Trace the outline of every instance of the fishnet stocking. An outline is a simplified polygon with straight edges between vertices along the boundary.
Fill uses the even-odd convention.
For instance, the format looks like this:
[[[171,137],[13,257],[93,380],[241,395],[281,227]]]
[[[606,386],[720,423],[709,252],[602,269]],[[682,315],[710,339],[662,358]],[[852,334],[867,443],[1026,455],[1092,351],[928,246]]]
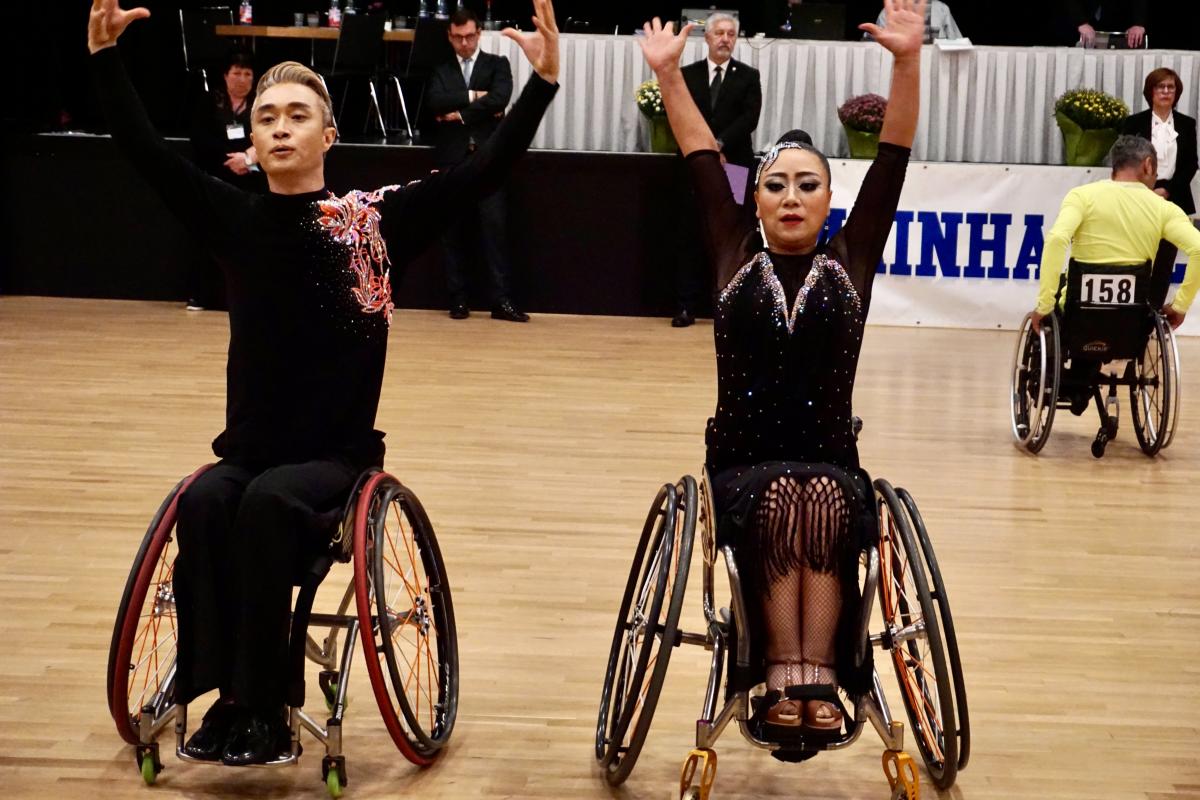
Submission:
[[[807,479],[782,478],[773,482],[757,508],[754,533],[759,552],[765,561],[763,573],[768,577],[768,591],[764,601],[768,689],[779,689],[793,684],[834,683],[835,639],[842,603],[841,586],[838,570],[849,527],[848,504],[840,486],[827,476]]]

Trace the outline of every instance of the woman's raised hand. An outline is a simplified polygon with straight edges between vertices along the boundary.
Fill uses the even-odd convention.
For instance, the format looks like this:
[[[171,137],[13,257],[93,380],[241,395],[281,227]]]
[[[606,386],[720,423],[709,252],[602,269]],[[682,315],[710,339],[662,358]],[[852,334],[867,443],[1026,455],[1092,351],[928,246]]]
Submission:
[[[113,46],[129,24],[135,20],[147,18],[151,15],[148,9],[141,7],[125,11],[120,8],[117,0],[93,0],[88,27],[88,49],[93,54],[102,49]]]
[[[551,0],[533,0],[535,12],[532,21],[536,31],[527,33],[519,32],[511,28],[504,29],[501,34],[516,42],[521,48],[537,74],[549,83],[557,83],[559,71],[559,31],[557,27],[554,9]]]
[[[857,27],[867,33],[896,57],[909,56],[918,54],[924,41],[925,27],[926,0],[884,0],[885,26],[881,28],[873,23],[864,23]]]
[[[644,24],[644,36],[640,42],[646,62],[656,74],[663,70],[678,66],[690,32],[694,26],[693,22],[685,25],[678,34],[674,34],[672,21],[665,24],[656,16],[652,21]]]

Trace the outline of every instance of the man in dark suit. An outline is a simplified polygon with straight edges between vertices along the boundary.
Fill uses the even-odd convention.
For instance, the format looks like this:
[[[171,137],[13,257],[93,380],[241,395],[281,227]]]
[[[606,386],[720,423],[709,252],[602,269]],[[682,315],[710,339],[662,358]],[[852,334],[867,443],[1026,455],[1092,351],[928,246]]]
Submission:
[[[1069,36],[1077,34],[1084,47],[1094,47],[1097,31],[1113,32],[1120,31],[1126,33],[1126,43],[1129,48],[1142,48],[1146,33],[1147,11],[1147,0],[1059,0],[1060,12],[1065,28],[1070,30]]]
[[[464,160],[488,139],[497,128],[511,98],[513,87],[511,68],[507,58],[479,51],[480,25],[474,12],[460,8],[451,18],[447,34],[457,57],[433,70],[427,89],[427,101],[437,121],[435,159],[438,169],[446,169]],[[514,306],[509,295],[510,266],[508,257],[506,190],[502,187],[478,202],[477,212],[470,209],[459,219],[453,221],[442,237],[452,319],[468,318],[467,278],[470,249],[467,245],[476,230],[479,234],[481,248],[490,278],[492,318],[524,323],[530,318]]]
[[[738,21],[728,14],[715,13],[705,23],[705,38],[708,49],[708,58],[683,67],[682,73],[690,93],[716,138],[722,161],[750,168],[754,162],[752,135],[758,124],[762,102],[760,71],[731,58],[738,35]],[[682,204],[685,219],[679,227],[686,240],[678,250],[680,258],[677,270],[677,312],[671,324],[675,327],[686,327],[694,322],[693,312],[705,284],[700,266],[704,260],[695,253],[696,213],[694,200]]]

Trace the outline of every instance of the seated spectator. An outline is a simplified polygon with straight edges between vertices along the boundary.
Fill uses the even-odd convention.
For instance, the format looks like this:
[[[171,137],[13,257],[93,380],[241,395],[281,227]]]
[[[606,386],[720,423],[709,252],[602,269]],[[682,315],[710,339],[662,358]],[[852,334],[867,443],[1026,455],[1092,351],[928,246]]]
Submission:
[[[964,38],[955,21],[949,6],[941,0],[930,0],[925,9],[925,25],[924,44],[930,44],[936,39],[956,39]],[[886,24],[886,10],[882,10],[874,23],[881,28]],[[870,34],[864,32],[863,39],[869,40],[873,39]]]
[[[265,176],[258,168],[256,151],[250,140],[250,113],[254,103],[254,71],[250,55],[241,51],[232,51],[226,62],[222,81],[200,96],[193,111],[190,137],[196,163],[206,172],[243,190],[260,193],[267,191]],[[197,311],[206,308],[225,309],[224,292],[218,267],[206,253],[198,251],[187,266],[188,310]]]
[[[1060,0],[1060,13],[1078,35],[1078,44],[1087,48],[1096,47],[1097,32],[1124,32],[1127,46],[1132,49],[1145,46],[1147,11],[1147,0]]]

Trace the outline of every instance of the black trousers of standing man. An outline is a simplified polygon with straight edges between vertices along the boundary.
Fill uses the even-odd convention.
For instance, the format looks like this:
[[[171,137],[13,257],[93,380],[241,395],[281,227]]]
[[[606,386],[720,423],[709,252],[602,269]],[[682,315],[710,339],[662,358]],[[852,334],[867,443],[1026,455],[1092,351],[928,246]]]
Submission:
[[[179,551],[174,571],[178,634],[176,701],[184,704],[213,689],[245,708],[279,711],[286,702],[288,637],[293,582],[327,546],[360,470],[342,460],[322,460],[256,469],[223,461],[198,478],[179,498],[177,528]]]
[[[489,302],[493,308],[510,298],[510,266],[507,231],[507,189],[502,188],[479,200],[476,207],[465,209],[445,230],[441,237],[444,248],[446,281],[452,303],[468,303],[468,276],[471,271],[472,257],[472,241],[478,236],[481,255],[487,270],[490,287]]]

